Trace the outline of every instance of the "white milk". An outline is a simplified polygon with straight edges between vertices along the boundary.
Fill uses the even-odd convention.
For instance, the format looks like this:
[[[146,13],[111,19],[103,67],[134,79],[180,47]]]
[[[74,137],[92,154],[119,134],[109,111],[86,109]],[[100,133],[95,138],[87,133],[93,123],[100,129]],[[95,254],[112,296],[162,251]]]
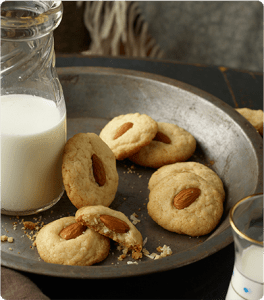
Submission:
[[[247,277],[257,282],[262,283],[263,283],[263,248],[252,245],[245,249],[242,253],[242,257],[240,263],[240,269],[243,274]]]
[[[226,300],[232,300],[245,299],[252,300],[263,299],[264,290],[263,281],[263,248],[252,245],[247,248],[248,249],[243,250],[242,255],[239,259],[235,261],[233,273],[226,297]]]
[[[61,171],[63,149],[66,141],[66,113],[62,117],[59,110],[56,106],[55,102],[39,97],[28,95],[9,95],[1,97],[1,208],[8,211],[18,211],[33,210],[47,205],[61,195],[63,191],[63,187]]]

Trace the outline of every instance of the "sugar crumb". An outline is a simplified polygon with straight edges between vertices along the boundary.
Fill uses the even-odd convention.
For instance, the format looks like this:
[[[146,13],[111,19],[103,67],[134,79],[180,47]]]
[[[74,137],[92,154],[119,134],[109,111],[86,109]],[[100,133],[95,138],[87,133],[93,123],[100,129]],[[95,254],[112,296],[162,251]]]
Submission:
[[[141,221],[137,218],[139,216],[135,213],[133,213],[130,217],[131,220],[134,225],[135,225]]]
[[[168,256],[172,254],[172,251],[170,247],[166,245],[165,245],[162,247],[160,246],[156,248],[158,252],[162,253],[160,255],[156,253],[152,252],[154,253],[148,254],[150,253],[147,249],[143,248],[143,251],[142,251],[144,255],[152,259],[157,260],[155,259],[160,259],[160,258]]]
[[[135,262],[131,261],[127,261],[127,264],[138,264],[138,262],[134,261]]]

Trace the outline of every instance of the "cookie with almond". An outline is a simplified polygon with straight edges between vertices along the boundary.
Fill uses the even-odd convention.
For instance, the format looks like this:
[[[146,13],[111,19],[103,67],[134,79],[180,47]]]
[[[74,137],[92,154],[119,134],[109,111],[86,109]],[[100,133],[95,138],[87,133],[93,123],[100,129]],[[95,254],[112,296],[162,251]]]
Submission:
[[[218,190],[201,177],[195,174],[188,172],[173,174],[164,178],[156,185],[151,190],[149,196],[149,201],[147,207],[149,216],[158,224],[165,229],[180,234],[185,234],[191,236],[199,236],[208,234],[215,228],[220,221],[223,211],[223,202],[222,197]]]
[[[46,262],[55,264],[68,265],[89,266],[102,261],[108,256],[110,248],[110,241],[107,237],[103,236],[96,232],[77,222],[73,216],[61,218],[49,223],[41,228],[36,239],[36,247],[41,258]]]
[[[223,183],[218,174],[208,167],[202,164],[197,162],[193,162],[189,161],[190,162],[180,162],[164,166],[155,171],[152,175],[149,180],[148,186],[149,190],[152,190],[155,185],[159,183],[162,179],[168,176],[171,176],[178,173],[188,172],[193,173],[201,177],[209,183],[213,185],[220,193],[224,202],[225,198],[225,192],[224,188]]]
[[[130,114],[120,115],[114,118],[108,123],[105,126],[101,131],[99,135],[102,140],[108,145],[115,155],[117,160],[122,160],[132,155],[137,152],[143,147],[149,144],[155,136],[158,130],[158,126],[156,122],[149,116],[145,114],[133,113],[128,113]]]
[[[158,130],[156,135],[152,141],[146,146],[142,148],[136,153],[129,157],[130,160],[135,163],[142,166],[154,168],[159,168],[165,165],[172,164],[176,162],[181,162],[185,161],[191,157],[195,151],[196,147],[196,141],[194,137],[188,132],[184,129],[174,124],[167,123],[163,122],[158,122]]]
[[[116,166],[116,160],[114,155],[110,148],[107,145],[99,136],[93,133],[80,133],[75,135],[67,141],[64,149],[62,167],[62,174],[64,186],[68,197],[75,207],[78,208],[89,205],[97,205],[99,204],[109,206],[114,199],[117,191],[119,178]]]
[[[142,246],[143,242],[141,233],[138,230],[123,213],[101,205],[96,206],[90,206],[81,208],[76,212],[75,217],[76,221],[91,228],[97,232],[119,243],[119,244],[127,249],[127,251],[132,250],[132,256],[135,260],[142,257]]]

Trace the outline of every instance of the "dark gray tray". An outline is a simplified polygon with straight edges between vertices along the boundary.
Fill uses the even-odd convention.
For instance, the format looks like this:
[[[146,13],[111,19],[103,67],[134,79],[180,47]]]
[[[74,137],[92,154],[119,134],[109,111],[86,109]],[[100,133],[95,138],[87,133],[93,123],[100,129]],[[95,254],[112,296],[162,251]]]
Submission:
[[[2,215],[2,234],[14,237],[14,243],[2,243],[1,253],[2,259],[2,265],[19,270],[54,276],[78,278],[114,278],[126,276],[134,276],[168,270],[186,265],[202,259],[218,251],[232,242],[232,235],[228,218],[229,209],[239,200],[245,196],[263,191],[263,176],[262,139],[252,126],[230,106],[213,96],[189,85],[175,80],[160,76],[141,72],[107,68],[81,67],[59,68],[58,72],[65,96],[67,108],[68,138],[79,132],[94,132],[98,134],[102,128],[109,120],[118,115],[135,112],[146,113],[157,121],[172,122],[184,128],[192,134],[197,139],[197,148],[195,154],[189,160],[200,162],[209,166],[220,176],[224,183],[226,194],[223,217],[218,227],[210,235],[192,238],[167,231],[156,224],[148,215],[146,206],[148,199],[148,181],[151,175],[155,170],[138,166],[127,160],[116,162],[120,179],[116,197],[110,207],[125,213],[128,217],[135,212],[141,221],[136,226],[142,234],[143,239],[148,238],[145,247],[151,252],[157,252],[156,248],[165,244],[171,247],[173,255],[157,260],[153,260],[145,256],[135,265],[128,265],[127,261],[132,260],[130,256],[119,263],[117,257],[122,253],[117,250],[115,244],[111,242],[111,250],[107,259],[100,263],[89,267],[65,266],[45,263],[39,257],[37,250],[29,248],[32,243],[21,229],[22,225],[18,224],[15,231],[12,223],[23,220]],[[53,207],[45,212],[22,218],[33,221],[41,216],[45,224],[61,217],[75,214],[76,210],[64,193],[63,198]]]

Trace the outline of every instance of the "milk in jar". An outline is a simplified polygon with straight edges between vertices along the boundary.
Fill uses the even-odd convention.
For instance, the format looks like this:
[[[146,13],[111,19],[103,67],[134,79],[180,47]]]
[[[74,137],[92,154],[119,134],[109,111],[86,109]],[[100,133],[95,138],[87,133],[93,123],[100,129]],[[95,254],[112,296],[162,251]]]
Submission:
[[[55,102],[38,96],[22,94],[14,94],[1,96],[1,210],[20,212],[30,211],[44,207],[60,198],[64,190],[63,185],[61,171],[63,149],[66,141],[66,112],[57,108]]]

